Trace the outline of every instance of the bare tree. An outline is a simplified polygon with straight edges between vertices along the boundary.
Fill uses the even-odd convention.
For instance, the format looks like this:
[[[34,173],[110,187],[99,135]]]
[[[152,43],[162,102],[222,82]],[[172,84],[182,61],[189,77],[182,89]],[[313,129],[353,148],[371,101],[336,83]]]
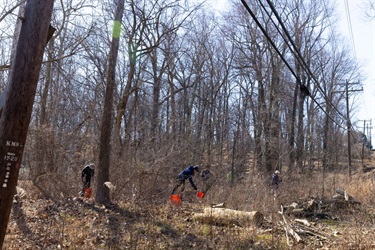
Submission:
[[[106,88],[102,121],[101,127],[99,160],[97,182],[97,190],[95,200],[100,203],[105,204],[110,203],[110,196],[109,189],[103,184],[107,181],[109,181],[110,157],[111,153],[112,118],[113,118],[113,95],[115,87],[116,66],[119,47],[119,42],[121,31],[121,25],[124,9],[124,0],[117,0],[112,39],[108,60],[108,66]]]
[[[108,193],[103,186],[104,181],[112,180],[120,192],[124,190],[138,197],[162,194],[175,173],[182,165],[208,163],[219,169],[223,180],[230,171],[234,186],[248,169],[268,174],[273,169],[294,164],[302,169],[308,160],[311,166],[314,158],[322,156],[325,167],[340,159],[342,152],[332,143],[333,139],[340,140],[345,132],[335,121],[341,119],[337,112],[343,107],[342,96],[333,92],[342,90],[336,84],[344,79],[353,79],[357,77],[355,64],[341,53],[327,28],[330,9],[320,1],[312,3],[300,0],[276,2],[275,7],[282,20],[279,24],[267,1],[247,1],[265,30],[266,35],[245,9],[238,4],[219,22],[216,15],[198,6],[188,6],[188,1],[163,0],[159,1],[131,0],[124,4],[123,17],[115,22],[121,24],[121,37],[112,37],[109,22],[121,2],[90,0],[61,0],[54,6],[58,11],[52,17],[52,25],[58,28],[48,47],[41,70],[40,84],[37,90],[23,161],[28,169],[62,175],[67,184],[62,185],[61,193],[70,195],[77,190],[80,167],[88,161],[98,162],[97,197],[99,202],[110,203]],[[8,0],[0,2],[1,21],[0,30],[0,88],[8,81],[11,49],[17,15],[13,13],[15,4]],[[300,84],[307,86],[311,97],[301,95]],[[292,51],[300,52],[306,63],[301,62]],[[287,32],[297,47],[295,49],[287,39]],[[312,72],[306,72],[307,66]]]

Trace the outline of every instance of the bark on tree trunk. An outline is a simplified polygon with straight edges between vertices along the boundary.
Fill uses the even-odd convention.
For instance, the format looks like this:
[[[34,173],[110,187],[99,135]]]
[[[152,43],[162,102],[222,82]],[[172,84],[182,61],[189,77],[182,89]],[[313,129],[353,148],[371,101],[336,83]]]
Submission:
[[[46,69],[44,85],[42,94],[40,102],[40,114],[39,127],[42,131],[46,125],[47,115],[47,100],[50,84],[52,81],[52,70],[53,48],[53,41],[50,41],[48,48],[47,57],[49,62],[46,65]],[[47,143],[47,139],[44,133],[37,133],[38,140],[37,138],[36,145],[37,149],[40,149],[36,153],[37,164],[35,166],[34,170],[33,177],[38,176],[44,171],[46,156],[47,149],[49,146]]]
[[[32,111],[42,61],[43,53],[46,43],[52,12],[54,0],[29,0],[27,3],[24,17],[20,17],[23,21],[14,60],[11,71],[8,85],[4,93],[4,105],[1,110],[0,127],[0,229],[0,248],[2,248],[4,241],[7,226],[12,205],[13,197],[16,191],[19,171],[21,165],[22,157]]]
[[[110,48],[108,63],[107,81],[104,105],[102,121],[101,127],[99,159],[97,181],[97,188],[95,198],[96,202],[103,204],[108,204],[111,202],[109,189],[103,184],[109,180],[110,157],[111,149],[112,119],[113,117],[113,94],[115,86],[115,80],[116,66],[118,54],[121,25],[124,9],[124,0],[118,0],[114,23],[112,42]]]
[[[297,169],[299,169],[299,171],[303,173],[304,171],[303,161],[304,143],[304,124],[303,126],[304,120],[303,121],[304,115],[304,103],[305,97],[304,93],[300,93],[299,105],[298,112],[297,139],[296,149],[296,153],[295,158],[296,156]]]
[[[322,147],[323,153],[323,160],[322,158],[323,171],[325,171],[327,169],[328,165],[328,136],[330,132],[330,123],[329,119],[330,111],[329,105],[327,105],[326,111],[326,115],[324,119],[325,119],[323,129],[323,149]]]
[[[151,61],[153,72],[153,82],[152,101],[151,122],[150,134],[151,136],[151,144],[155,146],[156,146],[157,136],[157,131],[160,123],[159,120],[159,103],[161,87],[161,79],[159,74],[158,76],[157,67],[157,58],[158,56],[156,51],[153,51],[153,53],[151,53]]]
[[[296,121],[297,107],[298,95],[299,87],[298,80],[296,80],[296,85],[294,90],[293,99],[292,111],[291,115],[290,124],[290,128],[289,147],[289,156],[288,171],[291,171],[295,161],[295,127]]]

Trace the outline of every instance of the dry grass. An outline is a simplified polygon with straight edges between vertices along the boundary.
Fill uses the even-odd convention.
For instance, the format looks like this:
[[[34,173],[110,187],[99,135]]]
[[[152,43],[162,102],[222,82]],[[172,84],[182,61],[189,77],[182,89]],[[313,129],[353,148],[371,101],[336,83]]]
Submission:
[[[97,205],[91,200],[83,200],[73,197],[61,199],[57,203],[44,198],[30,182],[19,183],[27,192],[21,203],[16,203],[11,216],[3,250],[24,249],[371,249],[375,249],[374,210],[375,205],[373,177],[375,173],[355,174],[349,180],[345,172],[324,174],[318,171],[303,176],[284,176],[278,200],[274,200],[269,189],[269,180],[251,176],[232,188],[225,184],[214,186],[203,201],[197,200],[193,191],[188,188],[182,206],[174,206],[169,203],[168,194],[163,194],[157,198],[140,200],[136,202],[120,198],[115,201],[116,205],[105,207]],[[280,217],[278,213],[280,205],[315,198],[330,197],[335,194],[335,188],[343,188],[360,201],[363,206],[335,211],[336,220],[327,221],[311,220],[314,226],[330,237],[325,240],[309,235],[303,235],[304,242],[296,244],[292,239],[288,247],[284,229],[280,225]],[[261,211],[266,219],[262,227],[223,226],[212,224],[203,224],[192,221],[192,215],[197,212],[201,212],[205,206],[223,202],[229,208],[247,211]]]

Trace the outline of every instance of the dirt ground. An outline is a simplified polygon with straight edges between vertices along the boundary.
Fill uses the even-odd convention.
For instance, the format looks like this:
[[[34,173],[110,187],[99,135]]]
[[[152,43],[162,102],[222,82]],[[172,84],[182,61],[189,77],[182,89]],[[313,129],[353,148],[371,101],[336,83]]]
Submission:
[[[308,218],[300,218],[301,222],[297,222],[295,216],[289,216],[285,211],[284,219],[278,210],[268,214],[264,213],[264,220],[261,226],[218,225],[214,222],[205,224],[192,220],[194,213],[200,212],[208,205],[199,200],[183,203],[179,206],[172,205],[167,198],[164,203],[154,204],[145,204],[123,203],[106,207],[95,204],[92,199],[83,199],[79,197],[70,197],[56,203],[50,200],[30,198],[34,196],[27,194],[14,203],[3,250],[48,249],[375,249],[375,217],[374,208],[361,205],[340,208],[335,207],[326,213],[326,218],[319,218],[313,215]],[[284,220],[291,226],[301,239],[297,240],[289,232]],[[306,220],[309,225],[302,225]]]

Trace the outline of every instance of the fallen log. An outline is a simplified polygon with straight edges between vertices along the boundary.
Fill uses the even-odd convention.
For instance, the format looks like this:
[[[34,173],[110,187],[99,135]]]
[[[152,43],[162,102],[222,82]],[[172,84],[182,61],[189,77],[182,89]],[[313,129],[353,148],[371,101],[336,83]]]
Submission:
[[[358,202],[348,200],[340,199],[328,199],[324,200],[324,204],[321,207],[322,210],[331,210],[346,209],[351,208],[349,207],[360,205],[360,203]]]
[[[258,211],[242,211],[225,208],[218,208],[206,207],[203,213],[198,213],[193,215],[193,220],[198,221],[204,223],[223,225],[251,226],[256,226],[258,227],[262,225],[264,219],[263,214]]]
[[[336,190],[336,194],[337,193],[343,196],[346,201],[348,201],[352,202],[356,204],[361,204],[357,199],[347,192],[347,191],[340,188],[337,188]]]
[[[306,208],[295,208],[297,209],[290,210],[286,210],[285,213],[286,215],[291,216],[298,218],[305,218],[307,213],[308,212],[304,209]]]

